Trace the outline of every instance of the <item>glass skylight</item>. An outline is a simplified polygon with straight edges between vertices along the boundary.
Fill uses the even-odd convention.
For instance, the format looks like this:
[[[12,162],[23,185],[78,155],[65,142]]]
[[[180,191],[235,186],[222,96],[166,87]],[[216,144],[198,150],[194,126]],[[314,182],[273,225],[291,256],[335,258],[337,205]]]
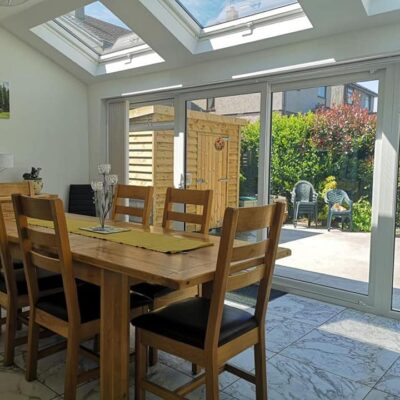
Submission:
[[[246,17],[252,16],[261,13],[275,9],[298,3],[296,0],[176,0],[179,5],[184,8],[187,13],[196,21],[201,28],[205,28]]]
[[[54,21],[81,42],[100,56],[117,52],[139,46],[145,45],[142,39],[137,35],[113,13],[98,0],[92,3],[55,19]]]

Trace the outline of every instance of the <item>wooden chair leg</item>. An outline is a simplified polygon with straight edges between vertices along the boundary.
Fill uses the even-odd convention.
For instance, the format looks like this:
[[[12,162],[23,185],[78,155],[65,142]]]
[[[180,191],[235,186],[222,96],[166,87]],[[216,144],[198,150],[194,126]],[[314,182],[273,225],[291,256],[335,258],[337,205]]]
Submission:
[[[0,305],[0,337],[2,333],[2,321],[3,323],[2,316],[2,308]]]
[[[16,326],[16,327],[19,332],[22,328],[22,322],[20,318],[18,317],[20,317],[22,313],[22,309],[18,309],[17,313]]]
[[[99,334],[98,334],[94,336],[93,343],[93,352],[98,353],[100,353],[100,338]]]
[[[254,346],[255,371],[256,383],[256,400],[267,400],[268,396],[267,395],[267,386],[266,363],[265,335],[263,332],[260,336],[260,342]]]
[[[206,399],[219,400],[219,371],[218,366],[216,360],[210,360],[206,365],[205,371],[206,379]]]
[[[157,365],[158,361],[158,349],[151,347],[150,346],[148,355],[149,361],[149,366],[151,367]],[[159,307],[156,305],[156,301],[155,299],[151,305],[150,304],[149,310],[150,312]]]
[[[38,352],[39,340],[39,333],[40,329],[38,324],[35,321],[35,317],[31,311],[29,322],[28,345],[28,357],[27,362],[26,377],[27,381],[31,381],[36,379],[37,375]]]
[[[152,366],[150,367],[157,365],[158,361],[158,349],[151,347],[149,349],[149,366]]]
[[[13,306],[10,306],[7,312],[6,327],[5,334],[4,357],[4,365],[9,366],[13,364],[14,360],[15,343],[17,319],[17,312]]]
[[[142,381],[146,378],[147,362],[147,348],[141,342],[141,333],[140,329],[136,329],[135,336],[135,400],[145,400],[145,392],[142,388]]]
[[[76,400],[76,392],[78,379],[79,359],[79,341],[77,335],[72,334],[68,337],[67,342],[66,372],[65,382],[64,397],[65,400]]]
[[[192,373],[193,375],[197,375],[200,374],[201,370],[201,367],[199,365],[195,364],[192,363]]]

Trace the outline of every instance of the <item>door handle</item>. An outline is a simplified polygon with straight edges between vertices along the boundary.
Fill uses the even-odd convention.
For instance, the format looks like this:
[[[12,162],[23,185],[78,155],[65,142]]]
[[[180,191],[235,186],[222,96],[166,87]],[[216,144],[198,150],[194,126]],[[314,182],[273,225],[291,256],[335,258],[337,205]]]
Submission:
[[[224,178],[219,178],[218,181],[221,182],[228,182],[228,178],[226,177],[222,177]]]

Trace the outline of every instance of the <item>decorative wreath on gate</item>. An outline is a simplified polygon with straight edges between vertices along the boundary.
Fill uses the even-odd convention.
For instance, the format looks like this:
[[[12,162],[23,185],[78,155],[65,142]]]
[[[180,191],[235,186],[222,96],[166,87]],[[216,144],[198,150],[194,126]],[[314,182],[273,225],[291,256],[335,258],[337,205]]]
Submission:
[[[218,137],[215,141],[214,145],[216,150],[219,151],[223,150],[223,149],[225,146],[225,142],[224,138],[220,137]]]

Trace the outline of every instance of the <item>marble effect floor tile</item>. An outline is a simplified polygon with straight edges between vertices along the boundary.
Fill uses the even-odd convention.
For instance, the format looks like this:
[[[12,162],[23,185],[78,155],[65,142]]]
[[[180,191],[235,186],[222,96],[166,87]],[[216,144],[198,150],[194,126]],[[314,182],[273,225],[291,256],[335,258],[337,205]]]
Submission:
[[[318,329],[331,333],[336,334],[362,342],[387,349],[396,352],[400,354],[400,321],[354,310],[347,309],[334,317]]]
[[[269,361],[267,370],[268,376],[268,391],[270,400],[362,400],[371,389],[364,385],[316,368],[312,366],[289,359],[280,355],[277,355]],[[251,400],[255,400],[255,386],[243,380],[239,380],[224,390],[236,399]]]
[[[39,360],[37,371],[38,381],[50,388],[58,394],[63,394],[64,390],[65,372],[65,362],[66,354],[65,350],[60,352]],[[96,367],[99,365],[93,361],[86,358],[80,357],[79,368],[80,371],[91,369]],[[27,354],[25,351],[15,357],[15,364],[22,369],[25,369]]]
[[[276,313],[269,313],[267,317],[266,326],[266,345],[268,350],[278,353],[286,347],[315,329],[313,325],[285,317]]]
[[[289,294],[288,294],[270,302],[268,310],[268,315],[273,314],[278,314],[291,319],[310,324],[314,326],[318,326],[324,323],[345,309],[344,307],[333,305],[319,301],[298,296]]]
[[[400,357],[391,367],[376,385],[375,388],[393,395],[400,397]]]
[[[281,352],[282,355],[286,356],[335,374],[373,387],[398,357],[397,353],[385,349],[347,338],[343,336],[332,334],[323,331],[315,330],[291,345]]]
[[[364,400],[400,400],[400,398],[389,394],[384,392],[373,389],[373,391],[372,389],[365,398]]]
[[[55,398],[57,394],[41,383],[37,381],[29,382],[25,380],[24,372],[20,369],[16,367],[11,367],[7,368],[2,366],[0,368],[0,399],[9,400],[50,400]]]

